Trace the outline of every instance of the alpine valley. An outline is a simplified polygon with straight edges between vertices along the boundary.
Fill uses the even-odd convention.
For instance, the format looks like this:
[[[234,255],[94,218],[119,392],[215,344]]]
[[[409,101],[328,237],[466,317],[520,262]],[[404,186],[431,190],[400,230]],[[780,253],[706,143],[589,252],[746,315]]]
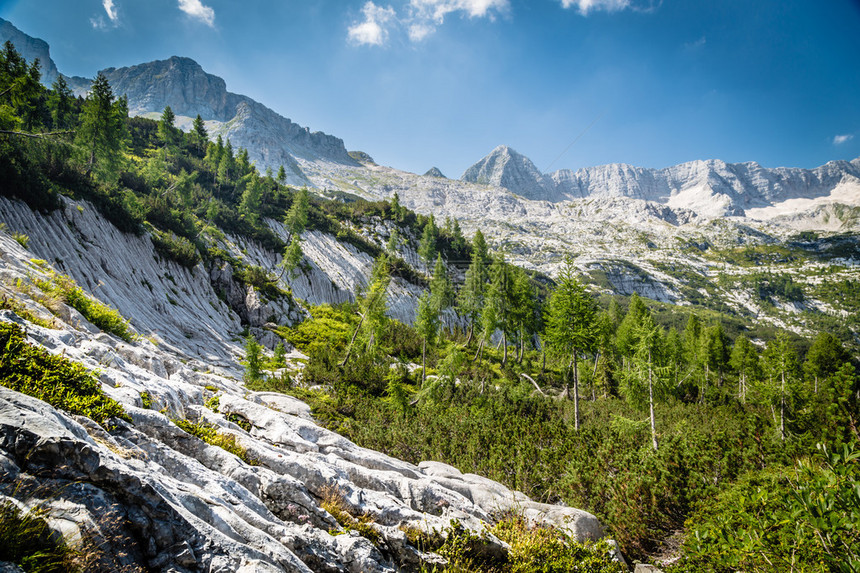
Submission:
[[[542,173],[527,157],[502,144],[453,180],[434,167],[422,176],[376,164],[368,152],[348,150],[340,138],[296,125],[183,57],[100,71],[95,80],[64,76],[51,59],[48,44],[0,22],[0,245],[0,571],[458,571],[628,571],[647,561],[671,571],[860,571],[858,356],[860,341],[860,160],[834,161],[812,170],[702,160],[657,170],[618,164]]]

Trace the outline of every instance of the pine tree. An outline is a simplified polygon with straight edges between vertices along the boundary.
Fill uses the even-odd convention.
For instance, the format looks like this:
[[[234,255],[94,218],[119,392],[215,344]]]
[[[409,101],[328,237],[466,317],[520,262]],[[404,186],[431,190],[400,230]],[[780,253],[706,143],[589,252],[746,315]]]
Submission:
[[[52,83],[52,92],[49,97],[49,106],[54,129],[60,130],[67,129],[73,124],[73,94],[64,77],[61,75]]]
[[[251,334],[248,334],[245,341],[245,350],[246,354],[244,362],[245,370],[244,379],[246,383],[252,383],[262,380],[262,347]]]
[[[550,297],[544,337],[548,345],[560,354],[570,356],[570,363],[568,368],[572,368],[575,430],[579,429],[580,422],[579,409],[579,384],[578,361],[580,353],[591,351],[596,343],[596,305],[583,286],[575,276],[575,268],[571,259],[567,258],[557,280],[557,286]],[[570,398],[570,388],[566,386],[563,396]]]
[[[206,129],[205,124],[201,116],[198,114],[194,120],[192,127],[191,136],[192,141],[198,156],[200,156],[206,148],[208,140],[208,133]]]
[[[284,185],[286,184],[287,176],[285,169],[283,165],[280,165],[277,174],[277,179],[276,179],[279,184]]]
[[[158,124],[158,134],[159,138],[164,144],[165,148],[169,149],[173,149],[177,146],[178,140],[178,131],[175,125],[175,115],[170,106],[166,106],[164,109]]]
[[[303,188],[294,194],[292,203],[284,219],[284,224],[291,238],[297,235],[301,235],[305,230],[308,222],[309,212],[309,194],[307,188]]]
[[[658,441],[656,429],[656,417],[655,412],[657,395],[661,391],[668,369],[661,365],[660,349],[663,345],[663,330],[655,323],[652,314],[648,313],[643,316],[642,321],[634,327],[634,336],[635,344],[632,350],[630,371],[625,373],[626,385],[626,391],[628,398],[638,402],[646,387],[649,407],[649,416],[653,450],[658,450]]]
[[[435,224],[432,214],[424,226],[421,239],[419,244],[418,253],[420,257],[428,269],[430,264],[436,259],[437,253],[437,243],[439,232]]]
[[[260,211],[262,204],[262,199],[263,187],[261,179],[255,173],[251,173],[241,180],[245,187],[241,197],[239,208],[239,212],[250,225],[255,226],[259,223]]]
[[[818,392],[820,381],[835,373],[849,359],[849,355],[845,350],[840,341],[830,333],[822,332],[815,339],[807,354],[803,368],[806,375],[813,382],[815,394]]]
[[[478,322],[485,300],[488,277],[488,271],[485,260],[478,246],[478,239],[483,240],[483,236],[478,230],[473,240],[471,264],[465,274],[464,283],[459,292],[457,300],[458,307],[461,315],[467,318],[469,325],[469,332],[467,344],[471,339],[475,326]],[[484,254],[486,254],[486,243],[483,242]]]
[[[346,354],[340,365],[344,365],[348,362],[352,348],[359,334],[362,334],[365,341],[367,350],[372,350],[388,321],[386,314],[387,308],[387,291],[391,280],[389,263],[386,256],[382,255],[377,259],[371,272],[370,282],[366,292],[358,301],[358,311],[360,319],[348,346]]]
[[[446,267],[442,259],[441,253],[437,255],[432,278],[430,282],[431,303],[437,314],[441,317],[445,310],[452,306],[454,299],[454,291],[453,286],[448,276]]]
[[[90,92],[82,108],[81,124],[77,132],[77,142],[84,151],[87,176],[97,171],[103,179],[110,179],[117,174],[122,160],[122,152],[125,146],[125,121],[128,111],[123,115],[125,99],[115,101],[109,82],[103,74],[99,73],[94,81]]]

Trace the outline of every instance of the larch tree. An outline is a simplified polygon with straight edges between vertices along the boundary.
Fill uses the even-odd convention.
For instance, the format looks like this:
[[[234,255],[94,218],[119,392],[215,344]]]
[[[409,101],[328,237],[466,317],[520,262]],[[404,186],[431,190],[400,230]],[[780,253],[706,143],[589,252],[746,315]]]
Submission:
[[[469,330],[466,345],[470,342],[484,306],[488,277],[488,271],[484,257],[476,246],[478,236],[483,241],[483,237],[478,230],[473,241],[471,263],[464,276],[464,282],[458,294],[457,305],[461,315],[467,318]],[[486,243],[483,243],[484,248],[486,252]]]
[[[759,351],[746,336],[740,335],[735,341],[733,346],[729,364],[738,375],[738,393],[739,399],[742,403],[746,402],[751,380],[757,380],[760,374]]]
[[[125,121],[127,117],[127,104],[123,98],[115,101],[109,82],[103,74],[99,73],[94,81],[90,92],[82,107],[81,123],[77,131],[77,143],[84,152],[87,176],[95,172],[106,180],[116,176],[122,163],[126,139]]]
[[[435,343],[440,323],[439,318],[439,314],[434,303],[432,294],[425,290],[419,298],[416,314],[415,327],[422,339],[422,376],[421,380],[422,386],[426,378],[426,355],[428,346],[433,347]]]
[[[767,380],[766,394],[770,399],[772,409],[779,408],[779,434],[782,441],[786,439],[786,419],[792,406],[800,371],[800,365],[796,351],[786,332],[780,331],[777,336],[769,341],[764,353],[764,363]]]
[[[550,297],[544,337],[548,345],[560,354],[570,356],[570,362],[568,368],[572,369],[575,430],[579,430],[580,423],[579,404],[579,383],[578,362],[581,353],[591,351],[595,345],[597,336],[596,323],[597,308],[595,302],[575,275],[575,268],[572,261],[569,257],[561,269],[557,282],[557,286]],[[566,385],[563,395],[570,398],[570,388]]]

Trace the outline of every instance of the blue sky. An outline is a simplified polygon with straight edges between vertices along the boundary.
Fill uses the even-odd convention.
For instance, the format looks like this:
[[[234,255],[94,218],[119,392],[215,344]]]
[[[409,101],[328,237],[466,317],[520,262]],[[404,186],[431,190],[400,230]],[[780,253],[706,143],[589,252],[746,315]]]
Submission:
[[[0,15],[27,33],[48,41],[59,70],[69,75],[95,76],[95,71],[179,55],[194,58],[208,71],[225,78],[229,90],[251,96],[302,125],[342,137],[348,149],[366,151],[380,163],[420,173],[435,165],[454,178],[498,144],[507,144],[531,158],[542,171],[620,162],[659,168],[691,160],[717,158],[731,162],[757,161],[766,166],[814,167],[830,160],[860,157],[860,0],[373,0],[0,0]]]

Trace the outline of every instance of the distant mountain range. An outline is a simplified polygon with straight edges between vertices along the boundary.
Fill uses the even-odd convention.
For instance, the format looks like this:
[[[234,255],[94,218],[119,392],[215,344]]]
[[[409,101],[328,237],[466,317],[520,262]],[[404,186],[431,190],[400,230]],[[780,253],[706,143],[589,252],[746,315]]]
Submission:
[[[229,92],[223,79],[205,72],[197,62],[188,58],[175,57],[128,67],[103,69],[115,93],[128,96],[130,113],[157,118],[167,105],[175,112],[179,126],[188,129],[193,118],[198,114],[205,120],[211,136],[229,137],[235,147],[244,147],[260,169],[287,167],[288,183],[326,190],[340,190],[373,198],[389,197],[397,188],[430,186],[435,194],[455,194],[460,203],[481,186],[505,190],[526,200],[557,203],[585,200],[609,200],[633,199],[660,204],[661,208],[647,210],[671,224],[691,220],[691,215],[707,219],[730,216],[769,220],[804,215],[806,226],[819,219],[824,227],[833,228],[828,211],[834,205],[860,206],[860,160],[831,162],[815,169],[765,168],[755,162],[731,164],[718,160],[694,161],[660,170],[613,164],[542,174],[530,159],[506,146],[500,146],[465,171],[459,181],[448,179],[435,167],[422,176],[387,169],[384,182],[379,176],[379,167],[363,152],[348,153],[342,139],[302,127],[251,98]],[[28,60],[40,58],[46,84],[59,75],[46,43],[22,33],[9,22],[0,19],[0,41],[11,40]],[[77,91],[86,90],[88,83],[84,78],[68,78]],[[413,206],[424,204],[417,199]]]
[[[571,199],[624,197],[650,201],[690,210],[707,217],[744,216],[749,209],[766,208],[785,201],[800,199],[812,200],[830,196],[842,186],[860,186],[860,158],[850,161],[834,161],[812,170],[795,168],[765,168],[754,162],[730,164],[718,160],[694,161],[659,170],[635,167],[625,164],[611,164],[574,170],[564,169],[543,175],[529,159],[506,146],[499,146],[487,156],[466,170],[461,180],[503,187],[528,199],[557,202]],[[853,197],[860,200],[860,192]]]

